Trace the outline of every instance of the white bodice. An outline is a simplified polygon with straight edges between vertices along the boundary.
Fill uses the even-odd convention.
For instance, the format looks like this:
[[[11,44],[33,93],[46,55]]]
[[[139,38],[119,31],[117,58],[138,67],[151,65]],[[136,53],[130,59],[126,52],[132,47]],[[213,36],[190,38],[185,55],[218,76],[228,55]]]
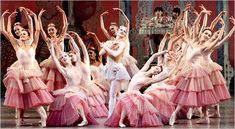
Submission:
[[[21,64],[22,66],[26,67],[30,67],[32,64],[33,66],[33,64],[35,60],[35,49],[32,47],[28,48],[30,49],[26,49],[18,48],[16,51],[16,55],[18,60]]]

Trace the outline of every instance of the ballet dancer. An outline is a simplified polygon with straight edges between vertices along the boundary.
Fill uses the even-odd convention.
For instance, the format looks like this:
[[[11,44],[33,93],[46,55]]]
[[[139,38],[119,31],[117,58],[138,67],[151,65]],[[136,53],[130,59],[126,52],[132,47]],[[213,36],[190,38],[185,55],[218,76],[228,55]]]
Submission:
[[[58,6],[57,5],[57,9],[62,15],[63,23],[63,27],[61,32],[58,36],[57,34],[57,30],[55,24],[52,23],[48,24],[47,30],[49,37],[47,35],[43,28],[43,27],[41,19],[42,14],[46,11],[43,9],[41,10],[38,16],[40,28],[41,28],[41,35],[47,45],[49,50],[50,50],[50,43],[52,43],[56,44],[55,49],[56,47],[56,55],[58,58],[58,51],[64,51],[64,37],[67,30],[68,26],[67,18],[65,12]],[[58,71],[56,66],[52,60],[51,55],[49,58],[41,62],[40,65],[41,68],[43,73],[42,78],[47,86],[49,91],[51,91],[63,88],[64,87],[66,83],[61,73]]]
[[[8,18],[7,30],[3,29],[4,32],[10,41],[13,47],[16,52],[17,61],[8,68],[7,73],[3,81],[6,88],[5,99],[4,104],[5,106],[17,108],[18,112],[17,122],[17,126],[21,126],[23,124],[22,111],[31,108],[36,108],[36,110],[39,114],[41,118],[41,126],[44,127],[46,126],[46,122],[47,116],[45,111],[42,106],[50,104],[54,99],[47,90],[46,86],[41,79],[42,74],[38,65],[38,63],[35,58],[35,53],[39,38],[40,28],[38,24],[36,15],[32,11],[28,12],[22,7],[24,12],[27,14],[28,20],[30,20],[29,31],[23,29],[20,33],[20,38],[16,39],[13,35],[11,31],[12,30],[11,25],[12,27],[10,20],[15,12],[11,13],[11,14]],[[33,32],[33,23],[32,19],[30,15],[34,16],[35,26],[35,32]]]

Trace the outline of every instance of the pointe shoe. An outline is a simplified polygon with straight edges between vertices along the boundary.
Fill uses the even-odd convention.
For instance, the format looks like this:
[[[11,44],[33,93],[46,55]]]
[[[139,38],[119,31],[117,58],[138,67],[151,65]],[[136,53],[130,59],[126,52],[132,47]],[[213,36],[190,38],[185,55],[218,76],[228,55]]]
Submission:
[[[199,124],[209,124],[210,122],[210,121],[209,117],[206,117],[202,118],[195,123]]]
[[[173,113],[170,118],[169,123],[169,125],[172,125],[170,126],[174,125],[176,117],[177,116]]]
[[[122,123],[119,123],[119,127],[124,128],[126,127],[126,125]]]
[[[23,120],[16,120],[16,126],[22,126],[23,124]]]
[[[83,120],[80,124],[76,125],[79,127],[84,126],[88,124],[88,121],[87,120]]]
[[[193,113],[193,112],[192,108],[190,108],[187,113],[187,115],[186,113],[187,119],[191,120]]]

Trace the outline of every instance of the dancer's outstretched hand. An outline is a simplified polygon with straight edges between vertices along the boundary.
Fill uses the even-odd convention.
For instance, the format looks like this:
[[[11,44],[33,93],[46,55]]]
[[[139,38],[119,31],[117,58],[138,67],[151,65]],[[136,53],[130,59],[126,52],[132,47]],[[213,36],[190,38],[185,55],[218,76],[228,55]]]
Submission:
[[[58,4],[56,7],[58,11],[64,13],[64,10],[62,9],[61,8]]]
[[[235,25],[235,20],[233,16],[232,16],[229,18],[231,22]]]
[[[42,7],[41,11],[40,11],[38,16],[41,17],[42,15],[46,10],[45,11]]]
[[[104,12],[101,14],[101,16],[106,15],[109,13],[108,10]]]
[[[4,11],[2,15],[3,16],[6,14],[10,14],[9,9],[8,9]]]

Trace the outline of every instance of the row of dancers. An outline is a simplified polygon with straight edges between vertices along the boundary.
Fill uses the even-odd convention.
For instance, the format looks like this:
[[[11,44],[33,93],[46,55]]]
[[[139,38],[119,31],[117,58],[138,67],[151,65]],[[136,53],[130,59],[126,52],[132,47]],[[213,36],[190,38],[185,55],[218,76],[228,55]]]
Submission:
[[[15,12],[9,14],[6,28],[4,17],[8,13],[8,10],[3,13],[1,19],[1,32],[11,43],[16,53],[17,61],[8,68],[7,73],[3,81],[7,90],[6,89],[4,104],[6,106],[15,108],[17,116],[17,125],[24,125],[23,115],[24,110],[35,107],[41,118],[40,122],[42,127],[51,126],[72,126],[70,125],[84,126],[90,124],[98,124],[95,118],[108,117],[104,124],[107,126],[118,127],[124,127],[128,126],[135,127],[149,127],[166,125],[167,124],[174,125],[176,118],[191,118],[194,110],[202,108],[203,113],[202,117],[197,123],[210,123],[208,112],[208,107],[216,105],[215,116],[220,118],[219,107],[219,102],[229,99],[231,97],[226,86],[226,82],[221,73],[222,67],[212,61],[210,54],[226,42],[235,30],[235,25],[230,31],[227,35],[223,37],[225,25],[222,18],[226,11],[223,11],[214,19],[209,27],[207,27],[207,20],[212,11],[206,10],[204,6],[200,6],[202,10],[192,26],[188,26],[188,11],[192,8],[189,4],[177,19],[172,34],[166,33],[159,47],[158,53],[153,54],[140,70],[136,65],[137,61],[129,54],[130,44],[128,36],[130,28],[130,24],[129,20],[123,11],[117,7],[112,10],[119,11],[124,17],[126,24],[119,27],[115,24],[111,24],[109,29],[112,33],[111,36],[105,28],[103,17],[108,13],[107,11],[100,15],[101,27],[108,40],[101,43],[94,33],[89,32],[99,43],[100,51],[92,47],[87,48],[78,34],[72,31],[67,31],[68,27],[67,19],[64,11],[57,5],[57,10],[61,13],[63,21],[63,26],[59,36],[54,23],[47,24],[47,34],[43,28],[41,17],[45,11],[43,8],[37,15],[29,9],[20,6],[20,11],[23,12],[28,22],[28,31],[18,23],[13,24],[13,29],[15,33],[19,38],[13,36],[12,31],[11,19]],[[40,33],[49,49],[51,56],[39,65],[35,59],[35,51],[39,38]],[[99,61],[99,55],[107,54],[107,63],[103,66]],[[64,52],[64,39],[69,39],[70,52]],[[214,31],[214,27],[219,23],[223,26],[219,29]],[[43,106],[48,104],[49,114],[48,116]],[[150,66],[156,58],[158,63],[156,66]],[[150,85],[142,94],[139,90]],[[231,16],[230,21],[235,24],[235,19]],[[123,93],[119,92],[122,88],[126,91]],[[104,105],[108,102],[108,108]],[[180,22],[184,23],[180,27]],[[203,20],[200,26],[201,18]]]

